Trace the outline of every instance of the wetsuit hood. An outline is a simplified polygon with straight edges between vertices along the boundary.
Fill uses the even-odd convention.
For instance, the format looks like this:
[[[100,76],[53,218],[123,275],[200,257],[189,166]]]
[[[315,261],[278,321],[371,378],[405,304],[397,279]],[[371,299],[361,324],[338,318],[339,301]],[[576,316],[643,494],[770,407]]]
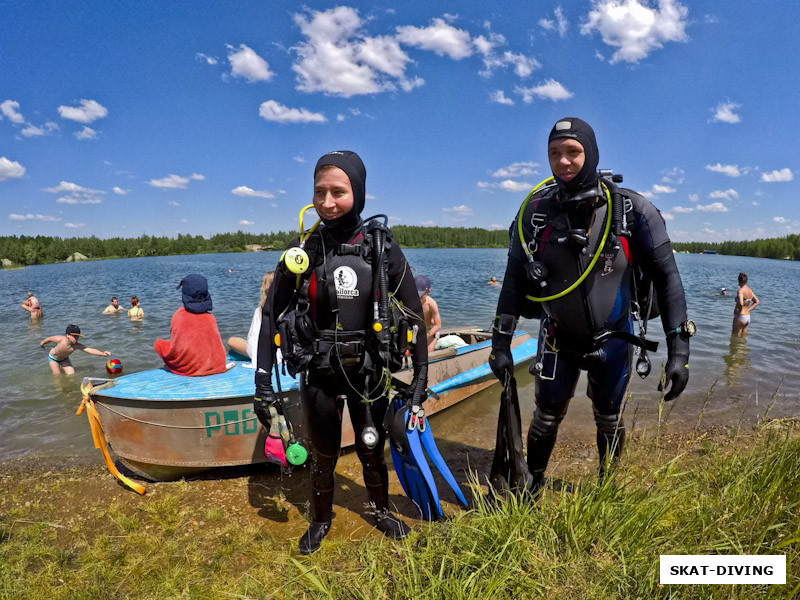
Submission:
[[[569,196],[595,185],[598,179],[597,170],[599,159],[599,153],[594,131],[589,124],[578,118],[563,118],[556,122],[549,135],[548,144],[554,140],[562,138],[568,138],[576,140],[584,147],[585,161],[581,170],[574,178],[567,182],[560,179],[556,176],[555,180],[560,190]]]
[[[360,217],[365,205],[365,191],[366,169],[359,155],[351,151],[332,151],[322,156],[315,165],[314,176],[322,167],[330,165],[337,167],[346,173],[351,184],[354,200],[352,209],[347,213],[336,219],[322,219],[327,228],[334,230],[345,229],[350,230],[355,229],[360,221]]]

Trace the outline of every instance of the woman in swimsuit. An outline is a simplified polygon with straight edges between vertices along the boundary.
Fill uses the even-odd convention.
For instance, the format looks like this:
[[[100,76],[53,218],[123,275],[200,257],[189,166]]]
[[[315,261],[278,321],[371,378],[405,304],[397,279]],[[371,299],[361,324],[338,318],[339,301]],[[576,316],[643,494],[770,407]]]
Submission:
[[[732,334],[742,338],[746,335],[750,321],[750,312],[759,304],[759,300],[747,284],[748,278],[747,273],[741,272],[738,277],[739,288],[736,297],[736,303],[732,327]]]
[[[141,320],[143,317],[143,310],[139,305],[139,301],[137,296],[132,296],[131,301],[132,307],[128,311],[128,315],[131,320]]]

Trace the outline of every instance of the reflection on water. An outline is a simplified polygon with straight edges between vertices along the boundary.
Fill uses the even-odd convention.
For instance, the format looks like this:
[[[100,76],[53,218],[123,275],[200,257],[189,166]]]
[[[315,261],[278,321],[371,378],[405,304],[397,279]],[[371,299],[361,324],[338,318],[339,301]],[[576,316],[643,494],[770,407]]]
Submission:
[[[740,337],[731,334],[728,353],[722,357],[726,365],[725,373],[728,387],[734,387],[741,378],[747,376],[750,369],[750,352],[747,346],[747,342],[746,337]]]
[[[85,344],[111,353],[122,362],[124,374],[162,366],[152,346],[157,337],[168,338],[171,315],[181,304],[177,283],[188,274],[199,273],[207,278],[222,339],[246,335],[255,306],[259,303],[261,278],[279,260],[280,252],[266,252],[125,259],[47,265],[0,272],[0,314],[5,342],[0,347],[0,380],[4,387],[0,400],[0,460],[32,452],[47,455],[71,454],[94,458],[94,449],[85,417],[74,416],[80,400],[79,383],[83,376],[106,377],[105,359],[77,352],[71,357],[78,374],[53,378],[38,342],[46,336],[63,333],[67,323],[77,323],[86,335]],[[714,382],[719,381],[705,410],[704,421],[737,422],[741,415],[754,419],[764,413],[765,401],[781,386],[770,414],[780,417],[799,413],[800,384],[796,298],[800,297],[800,263],[724,256],[676,254],[687,295],[689,314],[699,328],[692,341],[689,386],[670,411],[670,420],[693,424]],[[486,285],[492,274],[502,281],[506,262],[505,249],[412,249],[405,252],[416,273],[426,274],[433,281],[431,294],[439,306],[444,327],[470,325],[491,326],[501,286]],[[495,437],[499,387],[492,387],[469,406],[432,418],[437,435],[460,440],[466,434],[458,424],[470,414],[469,436],[490,447]],[[654,370],[646,380],[633,377],[627,411],[639,423],[654,422],[658,413],[658,374],[666,358],[666,347],[658,318],[649,323],[649,338],[660,340],[659,351],[650,354]],[[722,286],[733,290],[740,271],[747,271],[762,303],[754,313],[747,340],[730,339],[735,296],[716,296]],[[582,377],[563,429],[574,427],[589,439],[593,439],[592,413]],[[145,310],[144,320],[132,323],[126,315],[100,315],[112,296],[126,299],[136,294]],[[29,289],[34,292],[45,310],[42,322],[31,323],[27,313],[19,307]],[[519,389],[526,425],[533,408],[533,381],[525,381]],[[539,322],[522,320],[520,326],[536,336]]]

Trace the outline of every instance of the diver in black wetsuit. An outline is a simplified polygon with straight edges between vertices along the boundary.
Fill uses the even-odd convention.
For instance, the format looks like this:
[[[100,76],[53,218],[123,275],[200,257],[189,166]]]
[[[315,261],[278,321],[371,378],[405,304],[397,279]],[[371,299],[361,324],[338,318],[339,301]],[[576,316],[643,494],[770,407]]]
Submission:
[[[514,368],[509,345],[519,315],[541,318],[538,358],[534,366],[536,407],[528,433],[527,460],[535,491],[541,487],[560,424],[575,390],[580,370],[588,371],[588,393],[594,407],[601,476],[620,454],[626,433],[620,413],[630,376],[634,344],[643,348],[637,367],[643,377],[650,370],[645,351],[656,344],[644,341],[644,331],[634,335],[633,311],[642,303],[632,282],[635,265],[653,283],[667,341],[668,357],[665,372],[666,401],[679,397],[688,382],[689,337],[694,333],[694,323],[687,321],[685,295],[662,216],[652,204],[634,191],[617,188],[612,179],[597,172],[599,155],[593,129],[579,118],[565,118],[556,123],[549,136],[548,155],[555,182],[531,192],[511,227],[507,268],[497,307],[490,366],[502,383]]]
[[[340,452],[343,403],[346,399],[356,438],[356,451],[363,467],[363,475],[376,525],[387,536],[400,540],[409,533],[408,526],[388,512],[388,473],[384,458],[385,431],[382,425],[388,404],[388,372],[398,368],[403,349],[385,347],[375,332],[376,289],[384,289],[388,279],[388,298],[404,311],[408,330],[420,332],[409,345],[413,359],[414,379],[411,385],[420,405],[427,385],[427,353],[421,307],[411,270],[399,246],[387,239],[384,250],[384,283],[380,283],[380,271],[372,268],[383,244],[373,222],[365,226],[361,214],[364,207],[366,170],[357,153],[339,150],[322,156],[315,167],[313,205],[323,223],[302,242],[311,265],[300,279],[281,260],[264,309],[259,343],[254,410],[265,427],[269,429],[269,407],[276,404],[271,379],[275,349],[272,336],[279,331],[283,358],[291,374],[301,371],[301,400],[312,447],[311,484],[312,523],[298,546],[303,555],[317,550],[331,526],[335,467]],[[387,335],[390,329],[406,329],[386,326],[380,330]],[[301,240],[295,240],[290,246],[298,247]]]

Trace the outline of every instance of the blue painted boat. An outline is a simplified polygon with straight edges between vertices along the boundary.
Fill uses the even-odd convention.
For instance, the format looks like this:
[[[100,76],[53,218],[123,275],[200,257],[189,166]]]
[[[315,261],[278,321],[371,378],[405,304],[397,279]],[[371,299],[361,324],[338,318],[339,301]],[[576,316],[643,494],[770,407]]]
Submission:
[[[85,378],[84,384],[93,403],[107,439],[117,459],[135,473],[150,480],[165,481],[220,467],[266,462],[264,447],[266,433],[253,413],[254,369],[250,363],[238,359],[233,367],[224,373],[202,377],[179,376],[160,368],[109,379]],[[462,347],[438,350],[430,354],[429,387],[439,398],[429,398],[425,405],[426,414],[431,415],[455,404],[496,382],[487,363],[491,345],[491,331],[461,328],[444,331],[443,335],[457,335],[467,344]],[[298,439],[302,442],[306,436],[297,379],[281,374],[280,385],[285,393],[285,405]],[[517,332],[512,343],[512,354],[517,366],[527,363],[535,356],[537,343],[526,332]],[[342,428],[342,446],[347,447],[354,443],[354,433],[346,410]],[[412,375],[409,368],[394,374],[399,379],[410,383]]]

